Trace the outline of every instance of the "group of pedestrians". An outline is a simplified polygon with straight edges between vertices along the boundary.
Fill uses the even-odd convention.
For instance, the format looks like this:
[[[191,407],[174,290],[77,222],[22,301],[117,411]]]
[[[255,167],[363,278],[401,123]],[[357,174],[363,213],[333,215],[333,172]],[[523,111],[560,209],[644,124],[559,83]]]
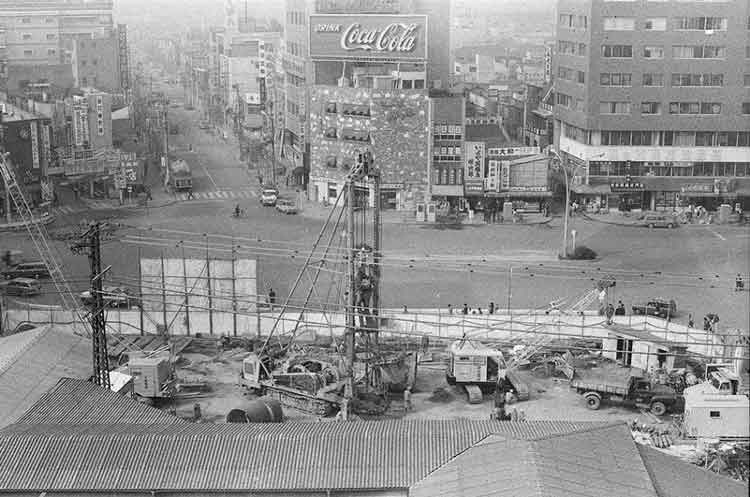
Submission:
[[[460,310],[460,314],[465,315],[473,314],[474,315],[479,315],[483,314],[483,309],[480,307],[472,308],[468,306],[465,302]],[[487,314],[495,314],[498,308],[494,302],[490,302],[487,308]],[[452,304],[448,304],[448,311],[450,315],[454,314],[454,309]]]

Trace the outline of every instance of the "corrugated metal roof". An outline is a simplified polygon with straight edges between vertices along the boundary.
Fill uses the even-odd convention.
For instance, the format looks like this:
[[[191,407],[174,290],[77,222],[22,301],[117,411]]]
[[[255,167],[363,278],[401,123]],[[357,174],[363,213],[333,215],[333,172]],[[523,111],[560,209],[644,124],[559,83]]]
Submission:
[[[44,326],[41,331],[31,330],[23,333],[34,333],[33,337],[22,347],[17,347],[14,353],[7,356],[5,360],[5,366],[0,372],[0,427],[13,423],[63,377],[89,379],[92,370],[91,357],[91,344],[90,340],[65,329],[52,326]],[[5,342],[0,342],[1,349]]]
[[[412,487],[409,494],[418,497],[432,497],[460,495],[464,497],[598,497],[604,495],[611,497],[658,497],[626,425],[606,426],[574,433],[548,437],[537,440],[518,440],[493,434],[469,449]]]
[[[39,425],[17,424],[0,431],[0,459],[9,463],[0,466],[0,491],[40,490],[81,491],[95,489],[111,491],[138,490],[278,490],[407,488],[458,454],[494,432],[525,441],[597,427],[602,423],[544,422],[455,421],[399,421],[214,425],[189,423],[154,425]]]
[[[676,457],[661,452],[651,447],[638,444],[637,447],[645,466],[656,489],[658,497],[701,497],[710,496],[733,497],[747,497],[750,488],[747,483],[739,482],[685,462]]]
[[[104,423],[151,424],[158,423],[181,423],[185,421],[160,410],[142,404],[132,399],[83,380],[63,378],[59,383],[45,394],[19,419],[17,423],[34,424],[66,424],[70,425]]]

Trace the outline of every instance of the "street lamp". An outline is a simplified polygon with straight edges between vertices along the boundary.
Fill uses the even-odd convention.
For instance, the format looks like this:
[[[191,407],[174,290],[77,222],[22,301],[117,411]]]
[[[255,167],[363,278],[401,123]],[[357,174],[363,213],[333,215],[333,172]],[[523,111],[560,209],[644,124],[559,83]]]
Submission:
[[[570,185],[568,177],[568,163],[567,158],[563,158],[555,151],[550,149],[550,153],[554,155],[561,168],[565,183],[565,201],[563,221],[563,231],[561,256],[566,259],[568,255],[568,244],[567,240],[568,232],[568,224],[570,200]],[[571,178],[575,175],[581,165],[582,164],[578,164],[570,172]],[[598,158],[605,155],[602,153],[592,158]]]
[[[554,149],[549,151],[554,155],[560,166],[564,178],[565,188],[565,202],[563,220],[563,226],[562,249],[561,254],[562,258],[567,258],[568,254],[568,244],[567,240],[568,230],[568,223],[570,200],[570,188],[568,176],[568,163],[567,158],[562,158]],[[571,175],[574,175],[579,166],[576,166]]]

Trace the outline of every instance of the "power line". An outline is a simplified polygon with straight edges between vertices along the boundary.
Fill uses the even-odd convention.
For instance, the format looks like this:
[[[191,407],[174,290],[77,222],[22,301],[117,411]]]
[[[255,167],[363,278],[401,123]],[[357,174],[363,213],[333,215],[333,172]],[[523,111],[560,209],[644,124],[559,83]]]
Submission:
[[[400,270],[431,270],[461,272],[466,272],[479,275],[507,277],[507,270],[478,269],[470,263],[452,266],[446,265],[422,269],[412,264],[396,264],[380,261],[377,266]],[[659,283],[665,286],[700,289],[718,289],[722,287],[715,284],[694,284],[665,281],[661,277],[658,281],[644,280],[645,275],[640,279],[619,279],[620,282],[641,284],[646,283],[653,285]],[[236,253],[243,253],[253,257],[264,256],[295,259],[302,256],[295,254],[287,254],[269,253],[261,251],[252,251],[239,246],[233,249],[225,246],[209,246],[209,250],[213,252]],[[605,274],[587,276],[554,275],[541,272],[531,272],[528,268],[526,273],[514,273],[519,277],[565,280],[590,281],[595,281]],[[172,247],[171,241],[157,238],[147,239],[140,236],[140,239],[126,238],[120,242],[163,249]],[[199,242],[187,243],[183,241],[181,245],[193,250],[206,250],[205,246],[195,245]],[[328,259],[328,262],[336,264],[345,264],[345,259]],[[726,290],[733,290],[732,284],[726,282]]]

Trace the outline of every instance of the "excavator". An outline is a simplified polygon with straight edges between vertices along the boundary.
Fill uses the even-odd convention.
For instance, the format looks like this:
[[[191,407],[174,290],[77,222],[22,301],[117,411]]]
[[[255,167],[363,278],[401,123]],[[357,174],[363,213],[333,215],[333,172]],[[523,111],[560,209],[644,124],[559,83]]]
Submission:
[[[482,403],[483,392],[493,391],[498,380],[503,373],[519,400],[528,400],[530,395],[529,385],[517,374],[517,369],[531,357],[547,346],[556,335],[548,333],[538,333],[532,341],[507,360],[501,351],[465,337],[452,343],[450,347],[448,363],[446,369],[446,380],[449,385],[459,385],[465,390],[470,404]],[[594,288],[582,295],[566,307],[566,299],[560,299],[550,303],[546,312],[558,311],[565,314],[574,315],[581,313],[591,304],[599,298],[601,311],[602,304],[606,299],[608,289],[615,286],[615,278],[605,277],[597,282]],[[541,332],[546,325],[541,323],[527,333]]]

